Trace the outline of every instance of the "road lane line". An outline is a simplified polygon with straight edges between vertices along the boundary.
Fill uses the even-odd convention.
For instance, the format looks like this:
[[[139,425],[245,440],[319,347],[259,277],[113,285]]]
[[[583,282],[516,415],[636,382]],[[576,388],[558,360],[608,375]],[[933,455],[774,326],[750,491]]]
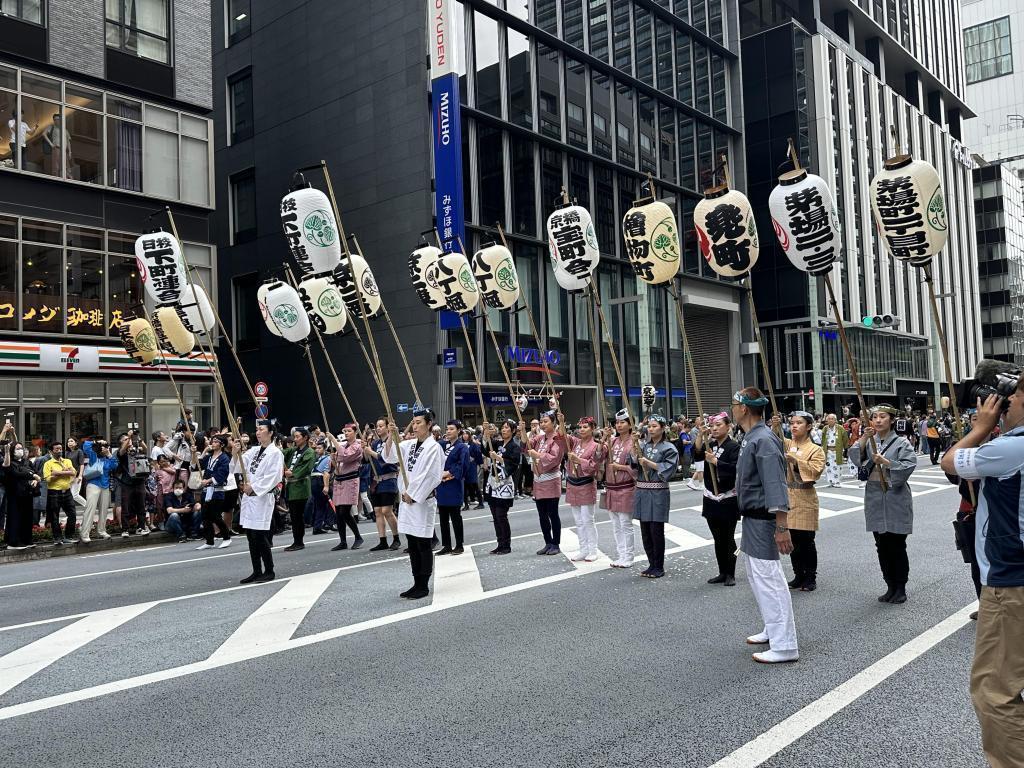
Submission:
[[[699,548],[713,543],[713,539],[707,539],[699,535],[669,523],[665,523],[665,539],[675,544],[682,551]]]
[[[266,645],[272,645],[289,640],[310,610],[338,575],[340,568],[328,570],[294,577],[243,621],[227,640],[210,656],[210,660],[219,660],[225,658],[248,658],[251,653]]]
[[[434,558],[434,573],[432,593],[432,606],[449,606],[475,599],[484,592],[480,574],[472,546],[466,546],[463,555],[444,555]]]
[[[835,688],[712,765],[711,768],[756,768],[823,723],[963,627],[971,623],[969,615],[979,604],[975,602],[958,611],[877,661]]]
[[[0,697],[33,675],[67,655],[145,612],[156,603],[149,602],[95,612],[71,624],[0,657]]]
[[[818,490],[816,495],[820,498],[824,498],[845,501],[849,503],[863,502],[863,497],[859,497],[852,495],[847,495]]]

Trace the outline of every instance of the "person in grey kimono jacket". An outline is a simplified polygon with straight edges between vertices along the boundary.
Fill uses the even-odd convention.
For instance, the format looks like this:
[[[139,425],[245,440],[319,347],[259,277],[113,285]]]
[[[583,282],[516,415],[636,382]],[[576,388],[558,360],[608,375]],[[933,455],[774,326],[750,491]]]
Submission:
[[[917,466],[916,454],[908,439],[893,432],[893,423],[897,413],[895,407],[882,403],[871,410],[870,423],[861,438],[849,448],[849,460],[857,467],[862,478],[870,469],[865,488],[864,506],[867,530],[873,533],[882,574],[888,590],[877,598],[880,602],[901,604],[907,601],[906,588],[909,572],[909,564],[906,547],[907,536],[912,533],[913,517],[913,499],[908,480]],[[882,490],[881,477],[887,482],[887,490]],[[873,436],[877,445],[877,455],[871,441]]]
[[[649,561],[649,567],[639,575],[654,579],[664,577],[665,523],[669,521],[670,503],[670,493],[668,482],[677,470],[679,459],[678,449],[667,439],[666,432],[667,421],[663,415],[652,415],[647,422],[647,437],[640,444],[637,455],[630,455],[629,463],[639,468],[634,495],[634,519],[639,519],[643,545]]]

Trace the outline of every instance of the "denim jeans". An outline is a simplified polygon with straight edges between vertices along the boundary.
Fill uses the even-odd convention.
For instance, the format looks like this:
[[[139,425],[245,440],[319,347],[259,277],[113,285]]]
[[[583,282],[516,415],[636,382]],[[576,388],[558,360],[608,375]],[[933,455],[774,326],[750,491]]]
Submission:
[[[202,524],[201,513],[197,512],[186,512],[181,514],[177,513],[169,513],[165,524],[168,531],[175,537],[179,539],[185,536],[195,536]]]

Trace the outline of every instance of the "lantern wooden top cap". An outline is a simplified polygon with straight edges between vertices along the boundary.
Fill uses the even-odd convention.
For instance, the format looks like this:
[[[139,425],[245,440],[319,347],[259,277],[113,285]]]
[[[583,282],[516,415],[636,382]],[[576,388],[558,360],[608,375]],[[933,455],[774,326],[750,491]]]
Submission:
[[[778,181],[781,186],[785,186],[795,184],[805,179],[808,175],[806,170],[802,168],[796,168],[796,169],[786,172],[778,176]]]
[[[900,154],[884,160],[884,166],[886,170],[895,170],[909,165],[913,159],[911,155],[907,154]]]
[[[714,187],[710,188],[704,190],[704,197],[707,199],[712,199],[720,197],[727,193],[730,189],[728,184],[721,184]]]

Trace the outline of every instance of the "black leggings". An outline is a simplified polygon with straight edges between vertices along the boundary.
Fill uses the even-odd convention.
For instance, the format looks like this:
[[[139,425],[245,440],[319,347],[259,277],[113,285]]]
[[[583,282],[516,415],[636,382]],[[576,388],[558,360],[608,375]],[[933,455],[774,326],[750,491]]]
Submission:
[[[432,543],[431,538],[418,537],[406,534],[406,538],[409,549],[410,562],[415,588],[426,588],[432,573],[433,561]]]
[[[508,517],[508,513],[511,506],[511,500],[497,499],[489,499],[489,504],[496,535],[498,549],[511,549],[511,531]]]
[[[941,442],[939,438],[929,438],[930,458],[931,464],[935,465],[939,463],[939,459],[942,448]]]
[[[215,498],[202,503],[202,514],[203,528],[206,544],[212,546],[214,543],[214,527],[221,531],[222,536],[225,541],[231,539],[231,531],[229,527],[224,524],[222,513],[224,509],[224,500]]]
[[[664,570],[665,545],[664,522],[641,521],[640,526],[643,545],[652,570],[660,571]]]
[[[817,553],[815,539],[816,531],[800,530],[791,528],[790,532],[793,545],[791,560],[795,577],[802,580],[816,580],[817,568]]]
[[[272,553],[272,534],[270,530],[261,530],[245,529],[252,563],[253,573],[258,576],[263,574],[274,575],[274,565]]]
[[[537,509],[545,543],[550,546],[559,546],[560,542],[561,523],[558,508],[560,498],[534,499]]]
[[[299,546],[303,546],[305,526],[304,515],[307,499],[290,499],[287,503],[292,530],[293,538],[293,544]]]
[[[710,517],[706,519],[714,540],[715,553],[720,575],[735,577],[736,553],[735,531],[737,524],[737,518],[731,517]]]
[[[463,545],[464,529],[460,506],[456,505],[452,506],[443,506],[439,505],[438,508],[440,514],[441,536],[442,545],[446,548],[451,548],[452,543],[451,538],[452,531],[454,531],[455,547],[460,549]],[[451,525],[451,531],[449,527],[449,521]]]
[[[464,482],[464,505],[468,506],[470,502],[476,501],[478,503],[482,504],[483,500],[479,483],[475,482]],[[477,473],[477,466],[472,464],[471,471],[475,477]]]
[[[875,540],[879,563],[885,582],[891,586],[905,586],[908,580],[909,570],[909,563],[906,548],[907,534],[887,533],[877,533],[872,533]]]
[[[336,505],[335,509],[336,515],[336,525],[339,536],[342,543],[347,543],[346,526],[352,530],[355,540],[361,540],[361,536],[359,532],[358,526],[352,514],[352,505]]]

